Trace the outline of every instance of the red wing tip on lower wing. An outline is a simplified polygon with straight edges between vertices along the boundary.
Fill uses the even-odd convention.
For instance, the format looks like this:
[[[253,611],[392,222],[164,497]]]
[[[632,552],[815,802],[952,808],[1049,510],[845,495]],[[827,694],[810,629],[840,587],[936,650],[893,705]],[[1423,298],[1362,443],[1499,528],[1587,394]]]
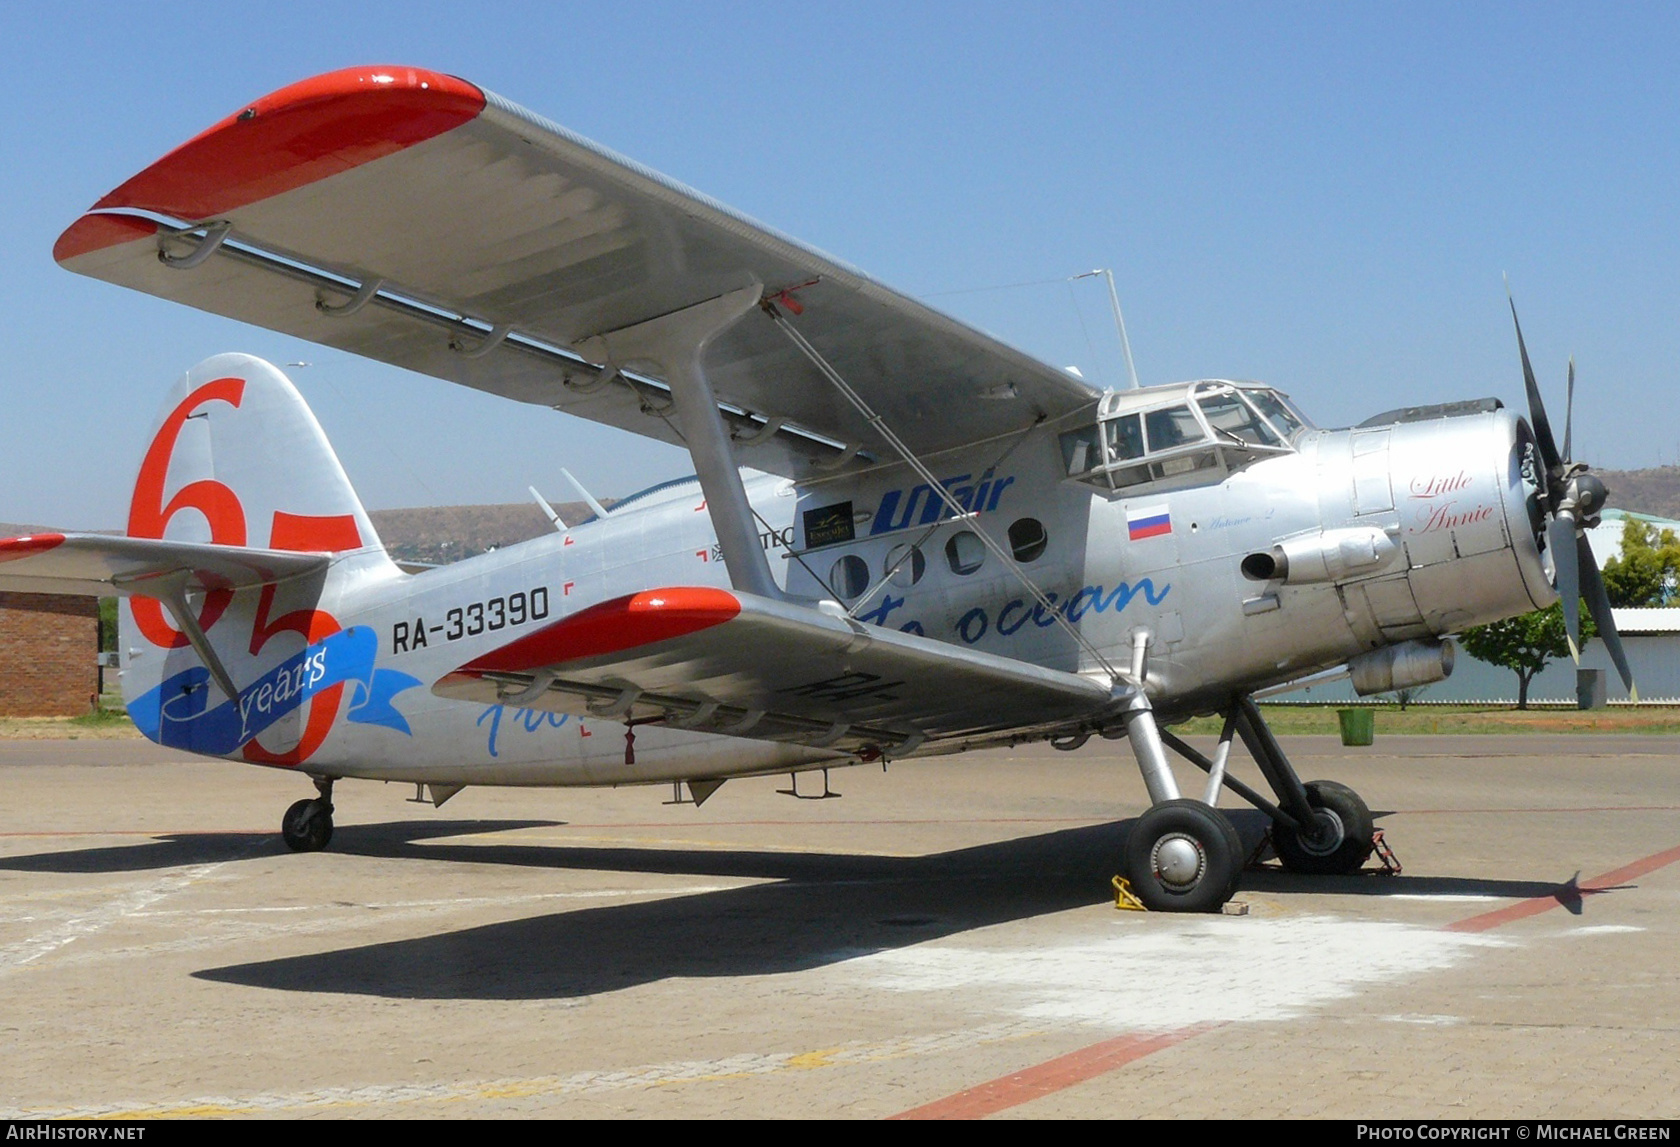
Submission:
[[[479,116],[487,102],[483,91],[471,83],[442,73],[408,67],[377,65],[344,69],[295,83],[254,101],[169,153],[100,200],[94,209],[133,208],[198,222],[327,177],[440,135]]]
[[[18,559],[55,548],[66,540],[63,534],[45,533],[18,537],[0,539],[0,562]]]
[[[493,672],[525,672],[629,651],[713,628],[737,617],[741,610],[740,601],[729,591],[707,587],[670,587],[629,595],[585,608],[461,666],[455,673],[474,677]]]

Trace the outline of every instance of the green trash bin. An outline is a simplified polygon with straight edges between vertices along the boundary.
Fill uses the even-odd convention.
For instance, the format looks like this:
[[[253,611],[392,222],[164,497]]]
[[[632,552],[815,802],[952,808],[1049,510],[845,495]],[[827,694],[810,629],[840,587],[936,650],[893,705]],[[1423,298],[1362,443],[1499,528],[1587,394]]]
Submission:
[[[1374,739],[1374,710],[1369,708],[1343,709],[1338,711],[1342,744],[1349,746],[1372,746]]]

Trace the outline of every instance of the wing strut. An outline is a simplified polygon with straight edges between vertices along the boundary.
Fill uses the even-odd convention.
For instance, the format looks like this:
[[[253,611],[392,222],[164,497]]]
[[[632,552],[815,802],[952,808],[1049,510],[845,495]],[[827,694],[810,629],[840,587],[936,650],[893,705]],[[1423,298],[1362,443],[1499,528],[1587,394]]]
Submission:
[[[201,626],[185,593],[185,575],[180,575],[168,588],[149,594],[157,597],[169,612],[181,632],[199,657],[212,678],[230,700],[238,701],[239,691]]]
[[[693,461],[734,589],[776,600],[787,598],[773,579],[734,456],[732,440],[701,362],[708,343],[760,303],[764,287],[755,280],[748,286],[644,322],[581,340],[576,347],[584,356],[614,370],[644,362],[658,369],[670,388],[682,433]]]
[[[960,518],[971,516],[945,486],[810,342],[785,317],[770,298],[761,301],[762,308],[795,346],[870,424],[891,447],[946,505],[953,516]],[[976,520],[969,524],[982,542],[1015,576],[1049,614],[1112,680],[1132,685],[1141,693],[1143,681],[1135,675],[1121,672],[1073,625],[1006,550],[987,533]]]

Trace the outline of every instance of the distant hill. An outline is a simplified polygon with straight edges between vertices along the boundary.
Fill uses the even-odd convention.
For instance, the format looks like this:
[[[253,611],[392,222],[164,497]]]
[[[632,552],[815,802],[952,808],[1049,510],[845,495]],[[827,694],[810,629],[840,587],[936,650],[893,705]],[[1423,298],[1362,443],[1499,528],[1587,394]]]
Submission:
[[[416,508],[370,511],[371,520],[392,557],[402,560],[443,565],[550,533],[554,528],[535,503],[525,503]],[[554,508],[565,524],[574,525],[592,517],[592,513],[583,502],[554,503]]]
[[[1599,469],[1593,471],[1605,484],[1608,490],[1608,504],[1615,508],[1672,519],[1680,519],[1680,466],[1660,466],[1646,469],[1626,471]]]
[[[433,507],[370,511],[370,517],[391,555],[400,560],[439,564],[446,564],[543,535],[553,529],[543,512],[532,502],[510,504]],[[572,526],[592,517],[592,513],[582,501],[553,504],[563,522]],[[47,532],[66,532],[64,527],[0,522],[0,538]]]

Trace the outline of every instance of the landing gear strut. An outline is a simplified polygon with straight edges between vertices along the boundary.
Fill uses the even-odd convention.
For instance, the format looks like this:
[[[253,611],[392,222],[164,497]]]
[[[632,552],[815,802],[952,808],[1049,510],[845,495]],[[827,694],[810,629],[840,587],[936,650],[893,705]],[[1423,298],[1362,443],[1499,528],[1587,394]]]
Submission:
[[[1236,698],[1227,713],[1218,751],[1212,761],[1171,733],[1159,729],[1147,700],[1140,692],[1125,715],[1128,735],[1153,805],[1135,822],[1125,850],[1124,873],[1133,891],[1148,909],[1160,911],[1218,911],[1235,892],[1245,856],[1241,840],[1229,819],[1214,806],[1222,788],[1229,789],[1272,818],[1272,840],[1280,861],[1291,871],[1310,874],[1347,874],[1360,870],[1373,851],[1373,818],[1364,801],[1351,788],[1328,780],[1302,783],[1250,696]],[[1278,799],[1277,805],[1224,771],[1232,737],[1239,735]],[[1203,800],[1182,799],[1164,751],[1168,747],[1210,775],[1206,795]]]
[[[320,794],[319,798],[300,800],[289,807],[282,819],[281,834],[286,845],[295,852],[319,851],[326,847],[333,834],[333,805],[331,800],[333,777],[317,777],[314,782]]]
[[[1133,824],[1125,849],[1124,872],[1134,894],[1151,911],[1216,912],[1234,895],[1245,857],[1239,836],[1228,818],[1213,805],[1217,790],[1204,801],[1182,798],[1167,760],[1160,731],[1147,700],[1140,692],[1126,715],[1127,734],[1154,805]]]

